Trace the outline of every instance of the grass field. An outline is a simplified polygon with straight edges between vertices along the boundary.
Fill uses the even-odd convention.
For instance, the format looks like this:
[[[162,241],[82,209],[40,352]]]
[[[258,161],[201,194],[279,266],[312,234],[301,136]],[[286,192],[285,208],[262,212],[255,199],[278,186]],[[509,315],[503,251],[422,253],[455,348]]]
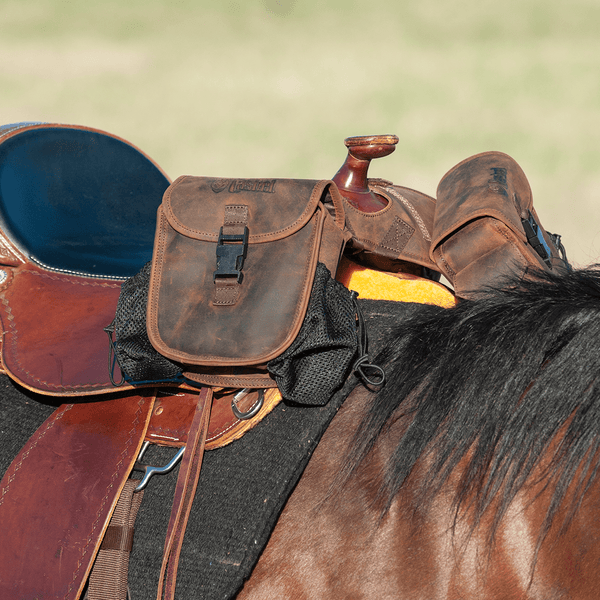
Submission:
[[[126,0],[0,0],[0,123],[32,120],[82,124],[104,129],[130,140],[153,157],[173,178],[181,174],[326,178],[333,176],[345,157],[345,136],[393,132],[401,138],[396,153],[374,164],[371,173],[434,195],[438,181],[449,168],[471,154],[496,148],[513,156],[528,174],[540,218],[549,230],[561,233],[571,259],[580,265],[600,260],[600,4],[597,0],[369,0],[325,1],[309,0]]]

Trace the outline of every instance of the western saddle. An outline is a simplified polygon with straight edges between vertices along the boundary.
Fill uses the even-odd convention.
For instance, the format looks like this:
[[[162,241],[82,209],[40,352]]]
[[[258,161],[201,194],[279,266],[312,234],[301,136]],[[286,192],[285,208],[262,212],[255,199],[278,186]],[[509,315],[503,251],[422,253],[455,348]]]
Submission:
[[[171,180],[148,156],[122,138],[88,127],[35,123],[0,126],[0,303],[2,368],[18,384],[37,393],[63,397],[65,402],[42,426],[14,460],[0,484],[0,528],[7,543],[0,544],[0,596],[23,599],[80,599],[89,580],[88,598],[126,598],[127,558],[132,544],[133,524],[148,477],[156,472],[167,472],[180,462],[178,477],[165,546],[158,598],[173,598],[180,550],[205,451],[231,443],[264,418],[282,398],[277,389],[247,390],[201,387],[187,380],[162,392],[159,384],[134,385],[125,381],[118,389],[111,380],[104,329],[113,319],[123,281],[137,273],[152,257],[157,211]],[[564,268],[559,239],[544,232],[534,211],[526,178],[511,158],[500,153],[485,153],[462,162],[442,179],[437,199],[384,180],[367,180],[369,161],[392,153],[398,140],[394,135],[347,138],[348,157],[333,179],[346,202],[346,226],[352,236],[337,274],[338,281],[368,297],[454,305],[454,294],[436,281],[442,273],[453,285],[457,297],[471,297],[476,291],[497,281],[506,265],[521,268]],[[148,443],[174,447],[178,453],[166,467],[143,466],[141,456]],[[142,480],[130,478],[133,471],[142,471]]]

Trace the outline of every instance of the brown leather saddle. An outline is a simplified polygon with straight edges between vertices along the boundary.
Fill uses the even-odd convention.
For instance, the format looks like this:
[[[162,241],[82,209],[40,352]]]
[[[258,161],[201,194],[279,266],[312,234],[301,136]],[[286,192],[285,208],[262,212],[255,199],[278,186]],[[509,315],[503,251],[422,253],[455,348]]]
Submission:
[[[12,379],[30,390],[79,401],[63,405],[40,429],[6,472],[0,506],[0,530],[27,522],[18,535],[19,542],[13,549],[0,548],[0,562],[5,570],[17,570],[27,561],[29,572],[18,588],[19,597],[79,598],[95,558],[116,551],[126,556],[131,547],[131,527],[115,520],[121,512],[117,503],[131,493],[128,479],[145,441],[185,448],[165,548],[160,594],[173,598],[179,552],[205,448],[210,449],[233,441],[267,414],[281,399],[277,390],[247,391],[198,388],[187,384],[158,391],[152,382],[134,389],[129,383],[116,390],[110,378],[104,327],[113,320],[122,282],[136,273],[151,258],[157,210],[169,180],[159,167],[134,146],[112,135],[86,127],[38,124],[20,124],[0,128],[0,317],[3,329],[2,366]],[[347,205],[346,225],[352,236],[347,252],[350,257],[378,270],[407,272],[436,279],[440,271],[452,277],[445,265],[456,255],[455,231],[471,221],[467,218],[444,229],[444,219],[438,220],[436,199],[384,180],[368,181],[367,170],[370,160],[391,153],[398,140],[395,136],[372,136],[347,139],[348,157],[334,179]],[[494,169],[494,157],[489,164],[475,165],[488,188],[512,190],[513,163],[503,162],[505,188],[495,188],[486,169]],[[40,536],[39,524],[53,521],[53,532]],[[95,487],[89,490],[90,472],[99,473]],[[440,247],[444,252],[444,266],[436,262]],[[540,234],[554,257],[551,240]],[[473,192],[461,186],[455,197]],[[70,481],[65,489],[54,481]],[[36,563],[25,560],[35,553]],[[50,597],[43,591],[55,588]],[[62,573],[73,573],[66,581]]]
[[[26,563],[28,572],[17,588],[1,589],[24,598],[49,597],[46,590],[55,589],[55,598],[78,598],[104,538],[120,548],[128,534],[110,529],[110,517],[146,442],[178,448],[177,461],[182,459],[184,447],[190,448],[183,461],[170,538],[182,539],[181,523],[191,504],[194,472],[199,470],[204,449],[219,447],[239,437],[257,421],[255,406],[262,408],[260,419],[281,399],[276,389],[262,393],[214,390],[202,390],[189,386],[158,392],[154,383],[134,389],[127,383],[117,389],[111,381],[107,360],[108,340],[103,329],[113,320],[122,282],[139,271],[152,255],[157,210],[170,180],[152,160],[134,146],[116,136],[91,128],[67,125],[25,123],[0,127],[0,318],[2,325],[2,368],[13,380],[31,391],[77,401],[59,408],[18,456],[3,480],[0,521],[3,531],[18,526],[18,545],[0,549],[1,568],[15,574]],[[73,573],[65,588],[61,572]],[[99,476],[92,490],[88,487],[91,474]],[[40,536],[38,527],[42,521],[46,533]],[[153,472],[154,467],[138,465],[144,471]],[[55,484],[68,479],[66,488]]]
[[[0,316],[3,328],[2,364],[7,373],[20,384],[37,392],[55,395],[80,395],[114,391],[106,366],[106,342],[96,333],[112,320],[122,281],[134,274],[151,258],[156,212],[170,180],[153,161],[134,146],[115,136],[91,128],[65,125],[24,123],[0,127]]]
[[[104,329],[113,319],[123,281],[137,273],[152,257],[157,211],[170,180],[156,163],[136,147],[117,136],[87,127],[68,125],[23,123],[0,127],[0,318],[2,325],[2,366],[6,373],[19,384],[38,393],[71,398],[135,390],[126,382],[117,389],[110,379],[107,361],[108,342]],[[230,410],[224,412],[214,431],[230,428],[239,421]],[[253,403],[249,396],[237,401],[241,414]],[[155,381],[135,388],[160,386]],[[182,385],[183,390],[197,391],[197,387]]]

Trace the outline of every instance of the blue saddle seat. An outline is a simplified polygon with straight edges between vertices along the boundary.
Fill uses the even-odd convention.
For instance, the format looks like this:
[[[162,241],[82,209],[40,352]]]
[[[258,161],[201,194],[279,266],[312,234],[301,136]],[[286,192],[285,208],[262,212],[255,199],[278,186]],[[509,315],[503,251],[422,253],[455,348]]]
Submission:
[[[157,209],[170,182],[162,170],[146,155],[128,142],[105,132],[85,127],[51,124],[21,123],[0,127],[0,230],[31,261],[47,269],[96,277],[125,278],[136,274],[152,256]]]

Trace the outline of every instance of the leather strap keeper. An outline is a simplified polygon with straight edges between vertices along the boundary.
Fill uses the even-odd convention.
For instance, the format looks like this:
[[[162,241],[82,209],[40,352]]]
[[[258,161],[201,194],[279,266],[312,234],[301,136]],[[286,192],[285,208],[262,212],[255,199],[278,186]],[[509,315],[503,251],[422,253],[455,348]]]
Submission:
[[[134,528],[132,527],[116,526],[109,526],[106,531],[100,548],[102,550],[113,550],[131,552],[133,545],[133,538]]]
[[[330,181],[296,180],[227,180],[185,176],[176,180],[168,189],[159,210],[150,284],[147,319],[148,336],[155,349],[164,356],[187,366],[184,375],[200,383],[231,387],[274,387],[274,382],[263,367],[268,361],[280,355],[295,339],[305,316],[317,262],[323,262],[334,276],[349,233],[345,230],[344,205],[336,185]]]
[[[464,160],[446,174],[439,183],[430,257],[453,285],[457,296],[465,298],[474,296],[476,291],[495,284],[511,272],[524,272],[531,268],[547,270],[568,268],[553,240],[543,228],[534,209],[530,185],[522,169],[511,157],[500,152],[486,152]]]

